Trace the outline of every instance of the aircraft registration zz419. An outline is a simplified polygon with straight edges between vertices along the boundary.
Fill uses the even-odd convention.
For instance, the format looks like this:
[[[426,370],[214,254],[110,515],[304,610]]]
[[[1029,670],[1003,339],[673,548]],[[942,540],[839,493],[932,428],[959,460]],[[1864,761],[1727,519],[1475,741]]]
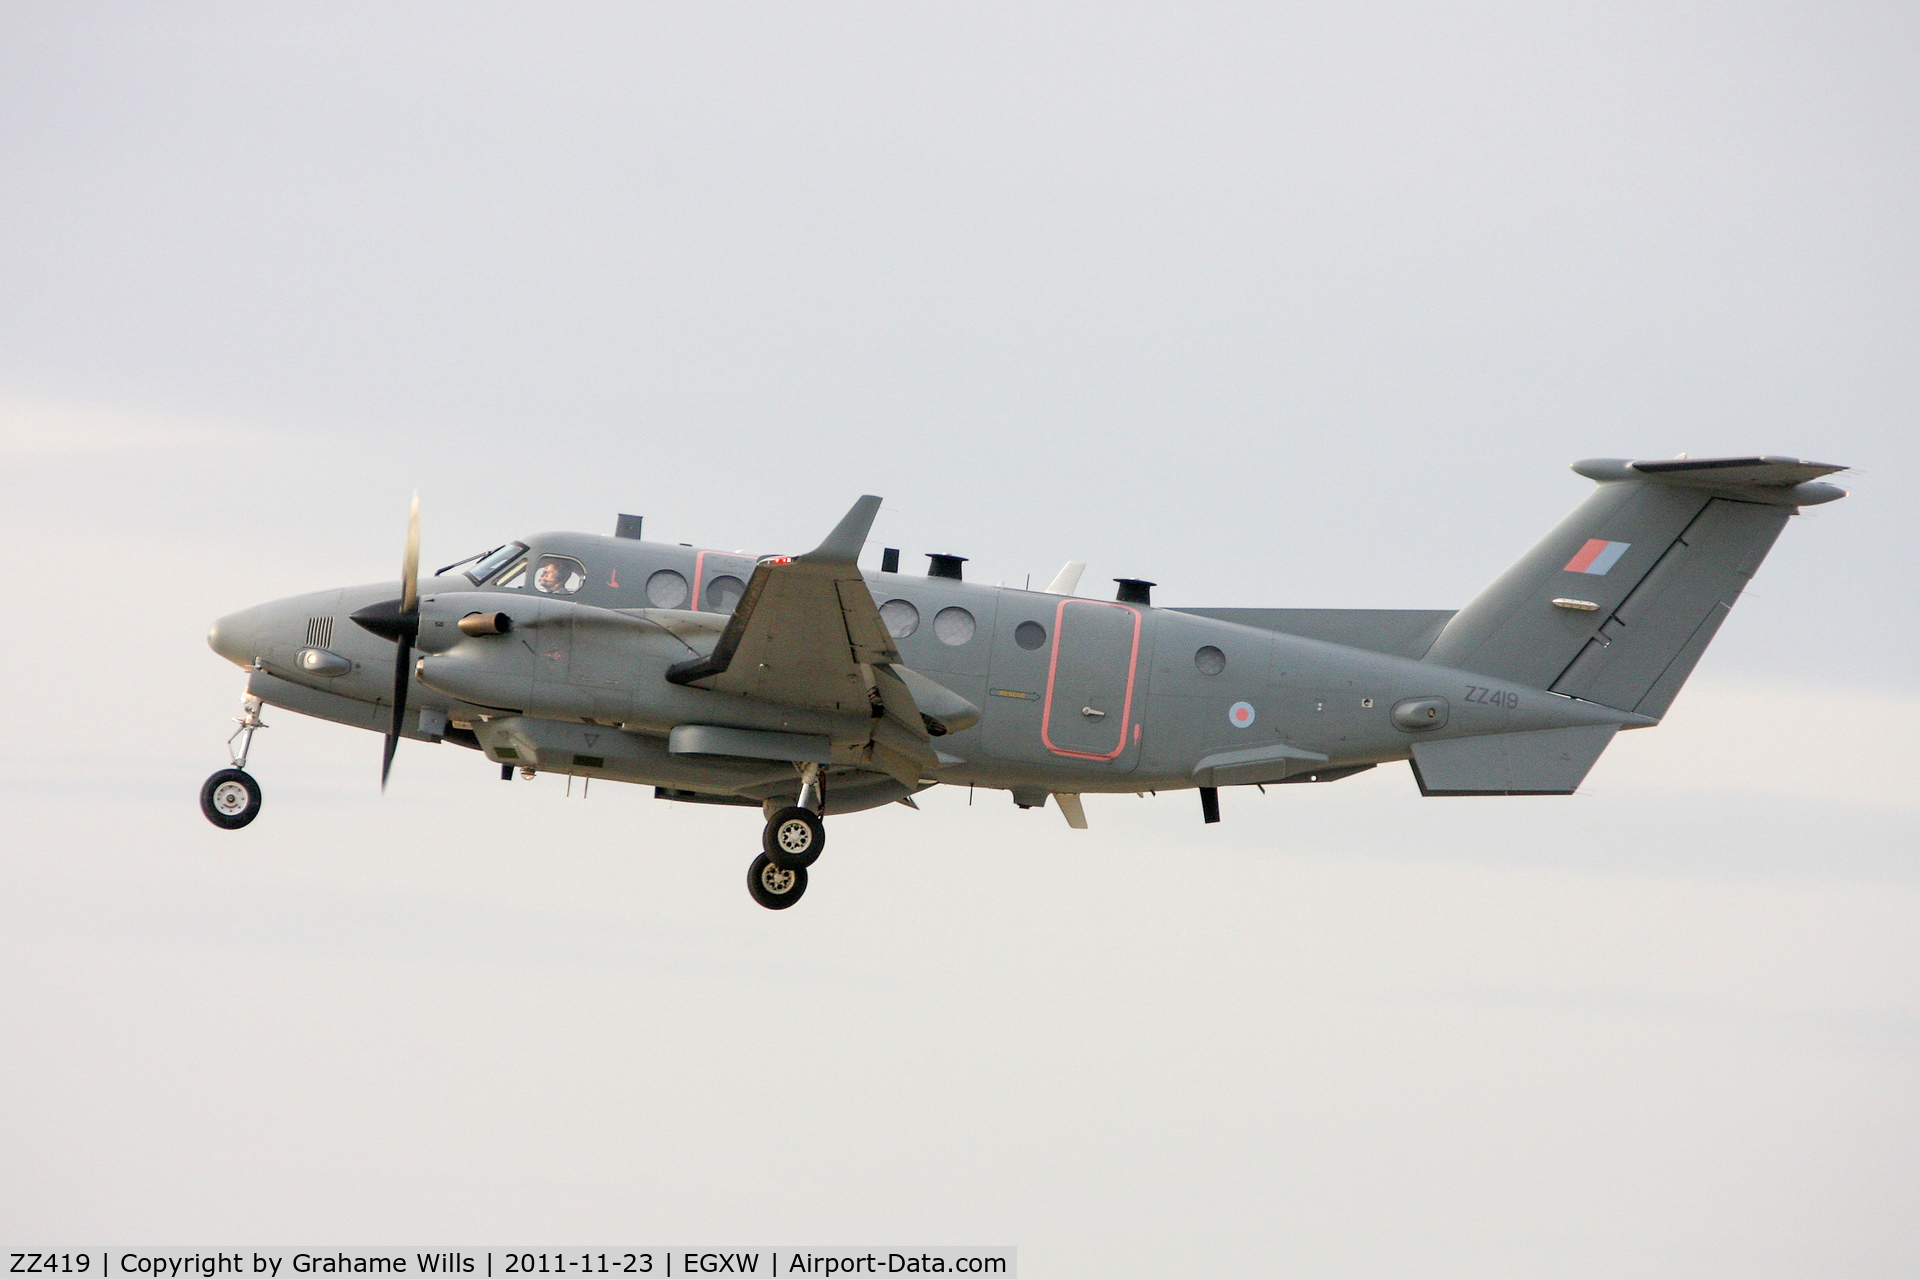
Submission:
[[[638,519],[622,516],[615,537],[543,532],[418,577],[418,501],[410,521],[401,582],[319,591],[224,616],[209,633],[212,649],[250,672],[231,766],[207,779],[201,807],[217,827],[243,828],[260,812],[261,789],[243,769],[263,704],[384,733],[383,787],[399,738],[469,747],[499,766],[502,780],[544,772],[654,785],[658,798],[763,809],[763,843],[747,877],[754,901],[777,910],[797,902],[825,842],[824,817],[900,802],[937,783],[1007,789],[1023,809],[1054,800],[1072,827],[1085,828],[1083,794],[1198,789],[1205,822],[1219,820],[1219,787],[1333,781],[1404,759],[1425,796],[1571,795],[1617,731],[1657,725],[1785,523],[1801,507],[1846,496],[1819,478],[1844,469],[1779,457],[1577,462],[1598,489],[1461,611],[1152,607],[1149,582],[1121,578],[1113,601],[1075,596],[1082,565],[1070,562],[1044,592],[965,583],[959,556],[934,554],[926,576],[901,575],[891,548],[876,573],[857,566],[881,499],[862,496],[818,547],[802,555],[755,557],[640,540]]]

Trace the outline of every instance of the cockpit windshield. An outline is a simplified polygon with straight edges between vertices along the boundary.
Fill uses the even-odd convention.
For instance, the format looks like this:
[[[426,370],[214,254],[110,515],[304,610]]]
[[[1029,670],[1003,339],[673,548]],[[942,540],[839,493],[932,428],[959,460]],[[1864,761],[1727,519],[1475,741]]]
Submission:
[[[468,578],[477,585],[485,584],[501,572],[523,559],[528,549],[527,544],[511,542],[486,553],[469,569],[465,571]]]

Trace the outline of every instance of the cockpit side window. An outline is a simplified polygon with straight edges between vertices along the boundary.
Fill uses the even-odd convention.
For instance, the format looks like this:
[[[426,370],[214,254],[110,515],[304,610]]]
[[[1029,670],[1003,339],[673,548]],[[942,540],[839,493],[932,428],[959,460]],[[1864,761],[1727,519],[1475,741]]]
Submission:
[[[557,595],[571,595],[579,591],[586,579],[584,566],[581,562],[570,557],[553,555],[542,555],[538,560],[533,581],[536,590],[543,593]]]
[[[528,550],[526,544],[511,542],[481,556],[473,567],[465,571],[467,577],[476,585],[484,584],[512,564],[518,558],[523,558]],[[503,578],[501,585],[506,585]]]

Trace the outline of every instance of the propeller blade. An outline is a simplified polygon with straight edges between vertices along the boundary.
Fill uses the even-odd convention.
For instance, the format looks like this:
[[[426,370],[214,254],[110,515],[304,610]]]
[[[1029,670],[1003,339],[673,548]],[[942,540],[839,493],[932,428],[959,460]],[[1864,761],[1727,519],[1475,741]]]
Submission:
[[[420,542],[420,520],[418,495],[416,490],[412,499],[406,546],[403,560],[401,610],[405,614],[417,614],[419,601],[418,577]]]
[[[396,661],[391,730],[385,737],[381,782],[382,792],[385,789],[397,746],[403,730],[410,674],[411,648],[406,638],[396,640]]]
[[[411,640],[417,635],[419,607],[418,579],[420,532],[419,501],[417,490],[412,498],[402,569],[402,595],[398,603],[397,615],[384,616],[385,605],[372,606],[360,612],[370,615],[366,620],[355,614],[355,620],[372,632],[391,635],[397,645],[391,730],[385,737],[380,786],[384,792],[404,725],[411,672]]]

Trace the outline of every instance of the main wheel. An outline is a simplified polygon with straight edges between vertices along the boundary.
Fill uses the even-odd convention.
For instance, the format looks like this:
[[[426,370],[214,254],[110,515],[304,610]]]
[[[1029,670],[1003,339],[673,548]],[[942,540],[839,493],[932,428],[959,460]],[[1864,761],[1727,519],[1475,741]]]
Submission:
[[[806,891],[808,877],[805,868],[785,869],[778,866],[764,853],[755,858],[750,865],[747,879],[750,894],[759,905],[771,910],[782,910],[796,903]]]
[[[798,806],[789,806],[776,811],[766,825],[763,837],[763,851],[774,864],[787,869],[804,870],[816,861],[824,847],[825,831],[823,820],[812,811]]]
[[[206,780],[200,794],[201,808],[208,820],[222,829],[238,829],[250,823],[260,811],[262,800],[261,788],[254,778],[240,769],[230,768],[216,772]]]

